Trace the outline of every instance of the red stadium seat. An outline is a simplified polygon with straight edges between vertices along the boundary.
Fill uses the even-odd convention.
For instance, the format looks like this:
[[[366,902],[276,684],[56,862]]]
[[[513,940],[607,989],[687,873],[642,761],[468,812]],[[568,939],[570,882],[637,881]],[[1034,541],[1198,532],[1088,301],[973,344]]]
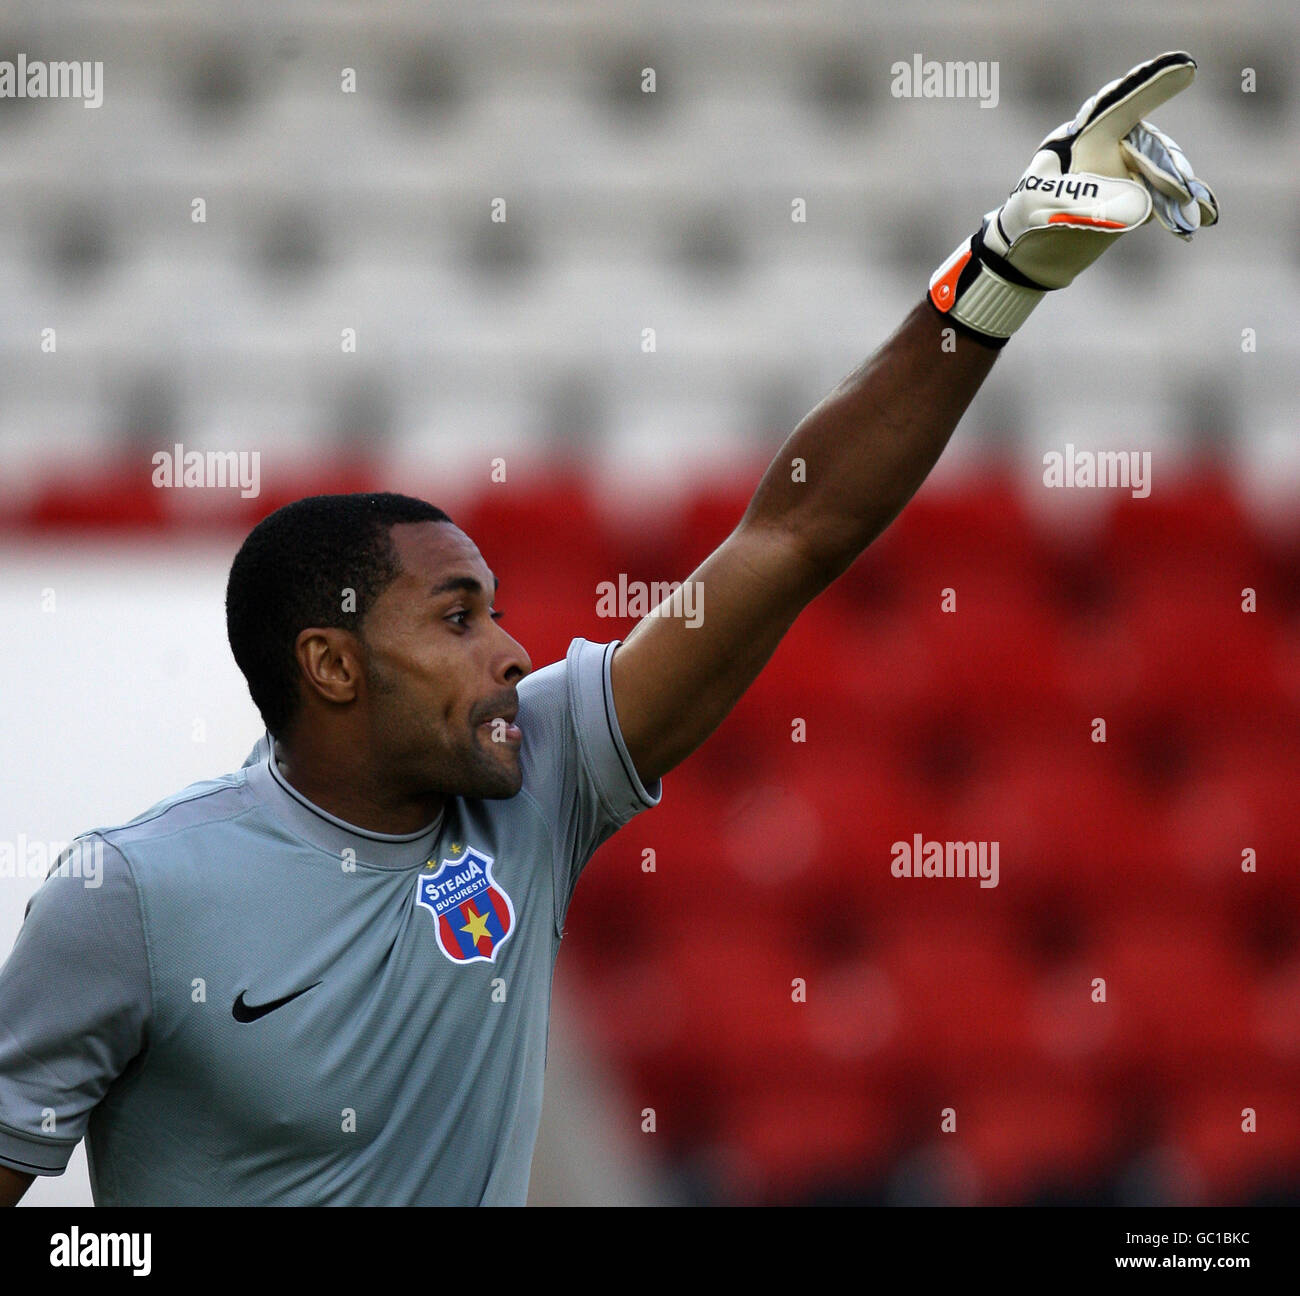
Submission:
[[[778,1204],[796,1202],[831,1185],[855,1186],[884,1176],[893,1133],[890,1108],[858,1085],[829,1086],[819,1082],[816,1072],[809,1072],[803,1087],[781,1086],[734,1096],[726,1103],[716,1135],[704,1155],[707,1163],[731,1200],[743,1203]]]
[[[948,1137],[968,1149],[976,1170],[979,1205],[1006,1205],[1022,1202],[1038,1194],[1093,1182],[1099,1177],[1116,1149],[1116,1133],[1112,1115],[1087,1087],[1065,1080],[1057,1084],[1029,1083],[1017,1076],[1008,1076],[1001,1085],[973,1087],[967,1092],[955,1092],[951,1104],[956,1114],[956,1129]]]
[[[1107,1003],[1115,1023],[1112,1058],[1115,1067],[1136,1065],[1181,1086],[1197,1075],[1209,1076],[1231,1070],[1245,1075],[1259,1047],[1247,966],[1216,923],[1185,915],[1134,914],[1116,918],[1089,954],[1097,976],[1106,980]]]
[[[1300,1180],[1300,1115],[1294,1103],[1295,1085],[1256,1080],[1244,1071],[1233,1083],[1191,1088],[1180,1086],[1172,1100],[1166,1137],[1188,1160],[1202,1187],[1200,1205],[1241,1205],[1262,1192],[1293,1193]],[[1254,1133],[1242,1128],[1253,1119]]]

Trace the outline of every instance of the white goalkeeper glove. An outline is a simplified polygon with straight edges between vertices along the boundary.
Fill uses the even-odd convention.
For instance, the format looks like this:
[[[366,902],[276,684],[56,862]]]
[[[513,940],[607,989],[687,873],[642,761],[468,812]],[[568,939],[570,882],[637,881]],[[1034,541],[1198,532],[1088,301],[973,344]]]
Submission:
[[[1005,203],[985,216],[980,230],[962,243],[932,275],[928,296],[934,307],[987,345],[1001,348],[1047,292],[1067,285],[1122,235],[1155,217],[1167,229],[1187,241],[1197,228],[1217,222],[1218,204],[1210,188],[1195,177],[1185,156],[1174,141],[1142,118],[1192,82],[1197,64],[1189,54],[1176,50],[1141,64],[1089,97],[1074,119],[1047,136]]]

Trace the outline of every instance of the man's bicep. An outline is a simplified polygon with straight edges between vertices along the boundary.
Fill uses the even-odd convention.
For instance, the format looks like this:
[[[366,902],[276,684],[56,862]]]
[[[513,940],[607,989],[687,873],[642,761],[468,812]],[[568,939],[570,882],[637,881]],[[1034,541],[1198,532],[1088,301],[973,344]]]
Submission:
[[[678,595],[641,620],[615,652],[610,670],[614,701],[623,738],[641,780],[648,782],[660,778],[699,746],[725,718],[762,669],[802,609],[827,582],[785,532],[742,525],[696,570]]]

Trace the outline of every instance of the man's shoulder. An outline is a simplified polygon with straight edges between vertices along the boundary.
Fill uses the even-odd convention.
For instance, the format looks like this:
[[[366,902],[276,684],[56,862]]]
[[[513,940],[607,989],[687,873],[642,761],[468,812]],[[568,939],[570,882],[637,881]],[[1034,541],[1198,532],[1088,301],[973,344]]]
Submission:
[[[34,906],[66,922],[82,921],[89,913],[97,913],[98,931],[110,914],[114,922],[129,920],[137,911],[136,895],[144,878],[156,874],[155,864],[175,858],[172,850],[150,850],[153,843],[167,843],[188,829],[204,830],[222,821],[248,813],[249,801],[245,793],[246,771],[241,771],[189,784],[123,824],[98,826],[81,833],[64,849],[46,879],[29,900],[28,913]]]
[[[521,708],[527,703],[535,703],[554,698],[563,698],[567,692],[569,679],[577,671],[579,662],[589,652],[602,650],[606,645],[594,644],[584,639],[574,638],[570,643],[565,655],[540,668],[534,670],[518,682],[517,691]]]
[[[247,792],[247,767],[227,774],[195,782],[162,799],[131,819],[120,824],[97,827],[84,835],[99,838],[117,849],[136,847],[192,829],[198,829],[245,814],[251,805]]]
[[[518,723],[522,733],[521,759],[525,788],[556,775],[566,762],[566,757],[574,745],[575,728],[578,717],[576,704],[580,681],[600,671],[601,654],[610,646],[576,638],[571,641],[565,656],[530,673],[517,685]]]
[[[599,692],[608,680],[609,659],[620,641],[596,642],[574,637],[564,656],[530,673],[518,683],[517,692],[521,716],[530,711],[560,713],[576,709],[580,711],[584,693]]]

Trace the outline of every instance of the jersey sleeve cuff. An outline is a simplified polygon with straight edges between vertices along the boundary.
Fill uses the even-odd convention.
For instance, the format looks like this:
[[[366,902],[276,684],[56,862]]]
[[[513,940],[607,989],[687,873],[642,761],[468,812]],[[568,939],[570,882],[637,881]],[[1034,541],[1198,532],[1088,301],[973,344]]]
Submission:
[[[41,1175],[60,1175],[64,1172],[79,1139],[65,1140],[51,1138],[19,1132],[0,1122],[0,1163],[23,1173]]]
[[[573,640],[568,651],[570,699],[583,758],[604,806],[614,821],[621,825],[641,811],[658,805],[662,795],[662,780],[655,780],[648,788],[643,784],[627,751],[615,711],[611,678],[611,660],[620,640],[598,645],[581,638]]]

